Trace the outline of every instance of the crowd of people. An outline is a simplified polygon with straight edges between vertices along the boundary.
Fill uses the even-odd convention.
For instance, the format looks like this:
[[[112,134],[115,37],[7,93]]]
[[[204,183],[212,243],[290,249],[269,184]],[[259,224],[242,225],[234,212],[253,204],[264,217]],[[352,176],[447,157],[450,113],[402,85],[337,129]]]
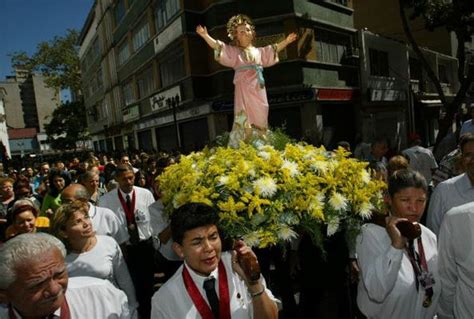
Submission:
[[[381,222],[369,221],[363,226],[354,247],[346,243],[343,231],[324,239],[325,252],[316,247],[306,233],[301,233],[298,240],[283,246],[252,250],[241,241],[230,243],[219,233],[215,208],[200,204],[188,204],[181,207],[168,219],[161,201],[158,177],[167,166],[179,161],[179,157],[166,154],[125,154],[116,158],[102,154],[41,163],[0,172],[0,273],[5,274],[0,281],[0,319],[70,314],[70,318],[103,318],[253,318],[380,318],[472,318],[474,314],[471,304],[474,273],[472,241],[474,221],[474,133],[467,132],[460,139],[458,148],[437,160],[428,148],[422,147],[419,135],[410,135],[410,147],[388,158],[389,148],[386,139],[377,139],[369,145],[355,148],[354,155],[367,162],[373,176],[387,182],[385,219]],[[397,226],[407,221],[419,226],[419,236],[410,238]],[[243,256],[259,262],[261,273],[257,278],[246,270]],[[338,146],[350,149],[350,144],[342,142]]]

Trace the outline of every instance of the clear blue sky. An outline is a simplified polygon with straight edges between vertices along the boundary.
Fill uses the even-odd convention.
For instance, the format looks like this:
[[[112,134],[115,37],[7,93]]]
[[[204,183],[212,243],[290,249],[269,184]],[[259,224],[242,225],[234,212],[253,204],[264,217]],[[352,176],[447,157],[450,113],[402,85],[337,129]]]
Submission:
[[[8,54],[17,51],[25,51],[30,55],[36,51],[37,45],[41,42],[50,40],[57,36],[61,36],[65,35],[67,29],[77,29],[79,32],[83,26],[94,1],[95,0],[0,0],[0,81],[5,79],[6,75],[12,74],[11,63]]]

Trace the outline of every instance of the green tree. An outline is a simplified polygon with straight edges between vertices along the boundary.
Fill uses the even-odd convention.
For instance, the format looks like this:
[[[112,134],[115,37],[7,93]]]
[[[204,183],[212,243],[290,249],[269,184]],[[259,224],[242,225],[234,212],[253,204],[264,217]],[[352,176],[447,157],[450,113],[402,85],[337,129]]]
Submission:
[[[49,141],[54,149],[76,149],[76,141],[83,141],[87,136],[87,120],[85,114],[85,109],[81,92],[81,85],[80,62],[78,54],[79,49],[77,45],[79,35],[77,31],[69,29],[65,36],[56,36],[50,41],[38,43],[36,52],[29,57],[25,52],[17,52],[10,54],[12,65],[21,65],[31,72],[40,72],[45,78],[45,82],[48,87],[60,90],[70,90],[73,97],[74,102],[69,102],[63,103],[53,112],[51,122],[45,126]]]
[[[51,122],[45,125],[45,130],[48,137],[48,141],[53,149],[75,149],[78,142],[83,141],[88,139],[86,116],[85,112],[83,110],[83,103],[78,101],[76,102],[67,102],[62,104],[53,111]]]
[[[439,132],[436,141],[435,148],[446,135],[453,122],[454,116],[459,110],[474,79],[474,68],[472,64],[466,65],[466,43],[472,41],[471,37],[474,35],[474,0],[399,0],[400,10],[400,15],[404,31],[410,44],[420,60],[429,78],[435,87],[445,110],[446,114],[439,122]],[[426,29],[432,31],[436,28],[443,27],[455,34],[457,39],[458,79],[461,85],[455,97],[452,101],[447,101],[438,78],[420,49],[413,36],[408,20],[416,18],[422,18]],[[406,15],[409,9],[411,13],[409,17]]]
[[[65,36],[56,36],[51,40],[46,42],[42,42],[37,45],[37,50],[32,56],[28,56],[24,51],[17,52],[10,54],[12,65],[22,65],[31,72],[39,72],[46,78],[45,81],[48,86],[57,89],[70,89],[76,95],[80,95],[81,84],[80,65],[77,42],[79,35],[76,30],[68,29]]]

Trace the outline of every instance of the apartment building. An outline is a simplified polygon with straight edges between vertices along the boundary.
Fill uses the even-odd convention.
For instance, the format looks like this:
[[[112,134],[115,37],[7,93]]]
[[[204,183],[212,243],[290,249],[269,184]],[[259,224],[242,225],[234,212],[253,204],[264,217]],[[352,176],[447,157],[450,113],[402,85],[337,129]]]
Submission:
[[[225,26],[228,19],[235,14],[243,13],[252,17],[256,26],[258,46],[278,42],[291,32],[298,32],[299,40],[280,53],[280,63],[264,71],[270,108],[269,122],[272,127],[284,126],[290,135],[316,143],[332,145],[339,139],[353,140],[359,127],[359,71],[357,34],[353,26],[353,9],[348,1],[266,0],[254,1],[120,0],[96,0],[83,28],[80,40],[80,53],[84,93],[89,129],[93,137],[95,149],[103,151],[120,150],[125,148],[192,151],[199,148],[231,128],[233,117],[233,70],[221,66],[214,61],[213,54],[206,44],[195,32],[196,25],[204,24],[214,38],[227,41]]]

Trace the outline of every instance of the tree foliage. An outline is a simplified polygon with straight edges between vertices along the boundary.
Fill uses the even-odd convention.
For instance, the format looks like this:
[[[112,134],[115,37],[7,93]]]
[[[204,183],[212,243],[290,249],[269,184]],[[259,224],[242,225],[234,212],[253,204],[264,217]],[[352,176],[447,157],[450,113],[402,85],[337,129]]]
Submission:
[[[404,30],[407,37],[415,52],[419,58],[428,76],[434,85],[445,108],[446,114],[439,122],[439,133],[437,137],[436,146],[448,132],[454,118],[466,96],[466,94],[474,79],[474,69],[472,65],[466,65],[466,42],[470,42],[471,38],[474,34],[474,0],[399,0],[400,8],[400,14]],[[432,31],[436,28],[443,27],[455,33],[458,44],[457,51],[458,65],[458,79],[461,84],[455,98],[451,101],[447,101],[438,78],[420,49],[414,38],[408,22],[406,9],[411,9],[410,19],[422,18],[426,29]]]
[[[22,65],[27,69],[33,72],[40,72],[45,78],[46,84],[50,87],[62,90],[69,89],[76,95],[80,92],[81,85],[80,64],[78,53],[78,49],[77,43],[79,35],[76,30],[69,29],[65,36],[57,36],[47,42],[42,42],[37,45],[37,50],[32,56],[28,56],[25,52],[16,52],[10,55],[13,67],[18,64]]]
[[[53,149],[76,149],[76,142],[87,140],[88,136],[86,130],[87,124],[86,119],[86,115],[83,109],[83,102],[66,102],[54,110],[50,123],[45,125],[45,130],[48,137],[48,141]]]
[[[10,55],[13,66],[17,65],[21,65],[31,72],[40,72],[45,78],[45,82],[47,86],[55,89],[62,90],[69,89],[75,98],[75,102],[70,102],[62,103],[59,107],[54,110],[50,123],[45,125],[45,129],[52,148],[57,149],[76,149],[76,142],[85,140],[87,137],[87,123],[85,109],[82,98],[81,91],[81,84],[80,63],[77,43],[79,35],[77,31],[69,29],[65,36],[56,36],[50,41],[38,43],[36,52],[29,57],[25,52],[16,52]]]

